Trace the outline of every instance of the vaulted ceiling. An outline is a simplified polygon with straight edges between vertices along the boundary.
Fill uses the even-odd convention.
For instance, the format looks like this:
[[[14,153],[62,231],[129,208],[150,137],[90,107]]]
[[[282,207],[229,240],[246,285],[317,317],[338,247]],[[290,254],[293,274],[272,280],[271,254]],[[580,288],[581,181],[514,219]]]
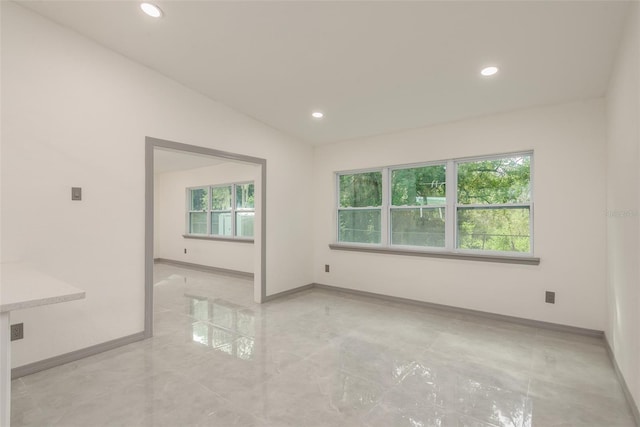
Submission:
[[[18,2],[23,5],[193,89],[307,143],[322,144],[528,107],[604,96],[629,3],[620,1],[208,1],[155,1],[165,14],[157,20],[143,14],[137,1],[54,1]],[[481,77],[480,68],[495,64],[501,69],[494,77]],[[318,109],[326,114],[320,121],[309,115]]]

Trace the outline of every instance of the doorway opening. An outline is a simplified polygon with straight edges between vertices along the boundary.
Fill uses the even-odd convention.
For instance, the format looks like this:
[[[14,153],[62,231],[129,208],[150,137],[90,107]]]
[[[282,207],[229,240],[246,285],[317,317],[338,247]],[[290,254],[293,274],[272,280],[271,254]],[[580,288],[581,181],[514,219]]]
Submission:
[[[153,337],[153,308],[154,280],[153,276],[155,247],[154,243],[155,233],[155,184],[156,156],[159,151],[170,152],[178,154],[195,156],[257,167],[254,182],[254,192],[255,214],[253,228],[255,267],[253,273],[254,301],[258,303],[263,302],[266,296],[266,160],[260,158],[165,140],[150,137],[146,137],[145,154],[145,310],[144,333],[145,338]]]

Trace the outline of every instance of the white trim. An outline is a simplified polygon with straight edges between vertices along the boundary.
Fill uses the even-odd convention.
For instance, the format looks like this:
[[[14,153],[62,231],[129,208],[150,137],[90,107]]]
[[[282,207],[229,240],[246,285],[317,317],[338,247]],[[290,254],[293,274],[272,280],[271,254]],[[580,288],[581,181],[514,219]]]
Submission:
[[[424,167],[433,166],[444,166],[446,167],[448,160],[439,160],[437,161],[432,161],[416,163],[408,164],[404,164],[394,165],[386,167],[389,171],[408,169],[416,169]]]
[[[334,231],[334,237],[333,241],[338,243],[340,234],[339,233],[340,226],[339,221],[340,197],[340,173],[333,173],[334,181],[334,206],[337,207],[333,209],[333,213],[334,219],[333,217]]]
[[[231,210],[230,214],[231,220],[231,235],[230,237],[236,238],[236,219],[235,215],[236,209],[236,184],[232,184],[231,187]]]
[[[447,158],[430,161],[426,161],[411,163],[394,164],[390,165],[384,165],[368,168],[343,170],[337,171],[334,173],[343,174],[348,174],[365,172],[380,171],[385,168],[393,169],[414,168],[424,166],[447,164],[450,161],[460,161],[464,162],[472,160],[487,160],[496,159],[504,157],[510,157],[522,155],[533,154],[534,150],[532,149],[525,149],[512,152],[489,154],[485,154],[474,156],[463,157]]]
[[[483,209],[487,210],[498,209],[507,209],[511,208],[516,209],[530,208],[532,203],[503,203],[501,204],[458,204],[456,208],[465,209]]]
[[[391,194],[391,186],[386,184],[386,192],[385,189],[385,183],[391,180],[390,168],[383,168],[381,173],[382,185],[382,192],[381,211],[380,218],[381,222],[380,227],[380,236],[381,234],[380,244],[385,245],[389,245],[391,241],[391,217],[389,209],[392,201]]]
[[[436,205],[416,205],[412,206],[408,205],[398,206],[390,206],[389,209],[390,211],[397,210],[403,210],[424,209],[442,209],[448,207],[444,204],[440,204]]]
[[[532,150],[530,153],[530,179],[529,183],[530,187],[530,202],[529,200],[530,208],[529,213],[530,217],[529,221],[530,241],[530,253],[534,255],[534,241],[535,243],[534,234],[534,182],[535,184],[534,175],[534,155]]]
[[[366,207],[341,207],[336,210],[341,211],[349,211],[368,210],[379,210],[383,208],[380,206],[368,206]]]
[[[350,170],[338,171],[333,174],[340,175],[349,175],[366,173],[377,172],[382,172],[382,170],[386,167],[377,167],[373,168],[369,168],[359,169]],[[338,183],[339,185],[339,180]]]
[[[446,195],[447,207],[445,211],[446,218],[445,225],[445,249],[452,252],[457,245],[457,231],[456,222],[457,216],[456,212],[457,196],[457,169],[453,160],[448,160],[446,166]]]
[[[500,153],[485,155],[455,158],[450,160],[463,163],[468,162],[476,161],[497,160],[502,158],[511,157],[524,156],[528,155],[533,156],[534,150],[525,150],[512,152]]]

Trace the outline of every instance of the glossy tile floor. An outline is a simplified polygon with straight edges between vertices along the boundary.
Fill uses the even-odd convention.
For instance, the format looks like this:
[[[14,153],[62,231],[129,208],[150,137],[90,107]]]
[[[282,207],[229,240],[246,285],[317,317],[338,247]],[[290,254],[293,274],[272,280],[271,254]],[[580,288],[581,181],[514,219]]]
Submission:
[[[154,338],[13,381],[12,426],[46,426],[328,426],[633,426],[633,419],[601,340],[323,290],[313,289],[259,306],[252,301],[252,283],[245,280],[156,264]]]

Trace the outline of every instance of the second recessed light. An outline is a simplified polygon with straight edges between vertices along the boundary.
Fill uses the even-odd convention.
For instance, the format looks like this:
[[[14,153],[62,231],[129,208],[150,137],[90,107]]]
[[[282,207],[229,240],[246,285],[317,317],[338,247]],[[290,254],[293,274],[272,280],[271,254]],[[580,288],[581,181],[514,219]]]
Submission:
[[[322,112],[316,111],[311,114],[313,118],[320,119],[324,117],[324,114]]]
[[[494,66],[488,66],[490,67],[486,67],[481,70],[481,74],[484,76],[491,76],[495,74],[499,71],[498,67]]]
[[[161,17],[163,14],[161,9],[157,6],[153,4],[144,2],[146,3],[140,3],[140,8],[148,15],[152,17],[157,18]]]

